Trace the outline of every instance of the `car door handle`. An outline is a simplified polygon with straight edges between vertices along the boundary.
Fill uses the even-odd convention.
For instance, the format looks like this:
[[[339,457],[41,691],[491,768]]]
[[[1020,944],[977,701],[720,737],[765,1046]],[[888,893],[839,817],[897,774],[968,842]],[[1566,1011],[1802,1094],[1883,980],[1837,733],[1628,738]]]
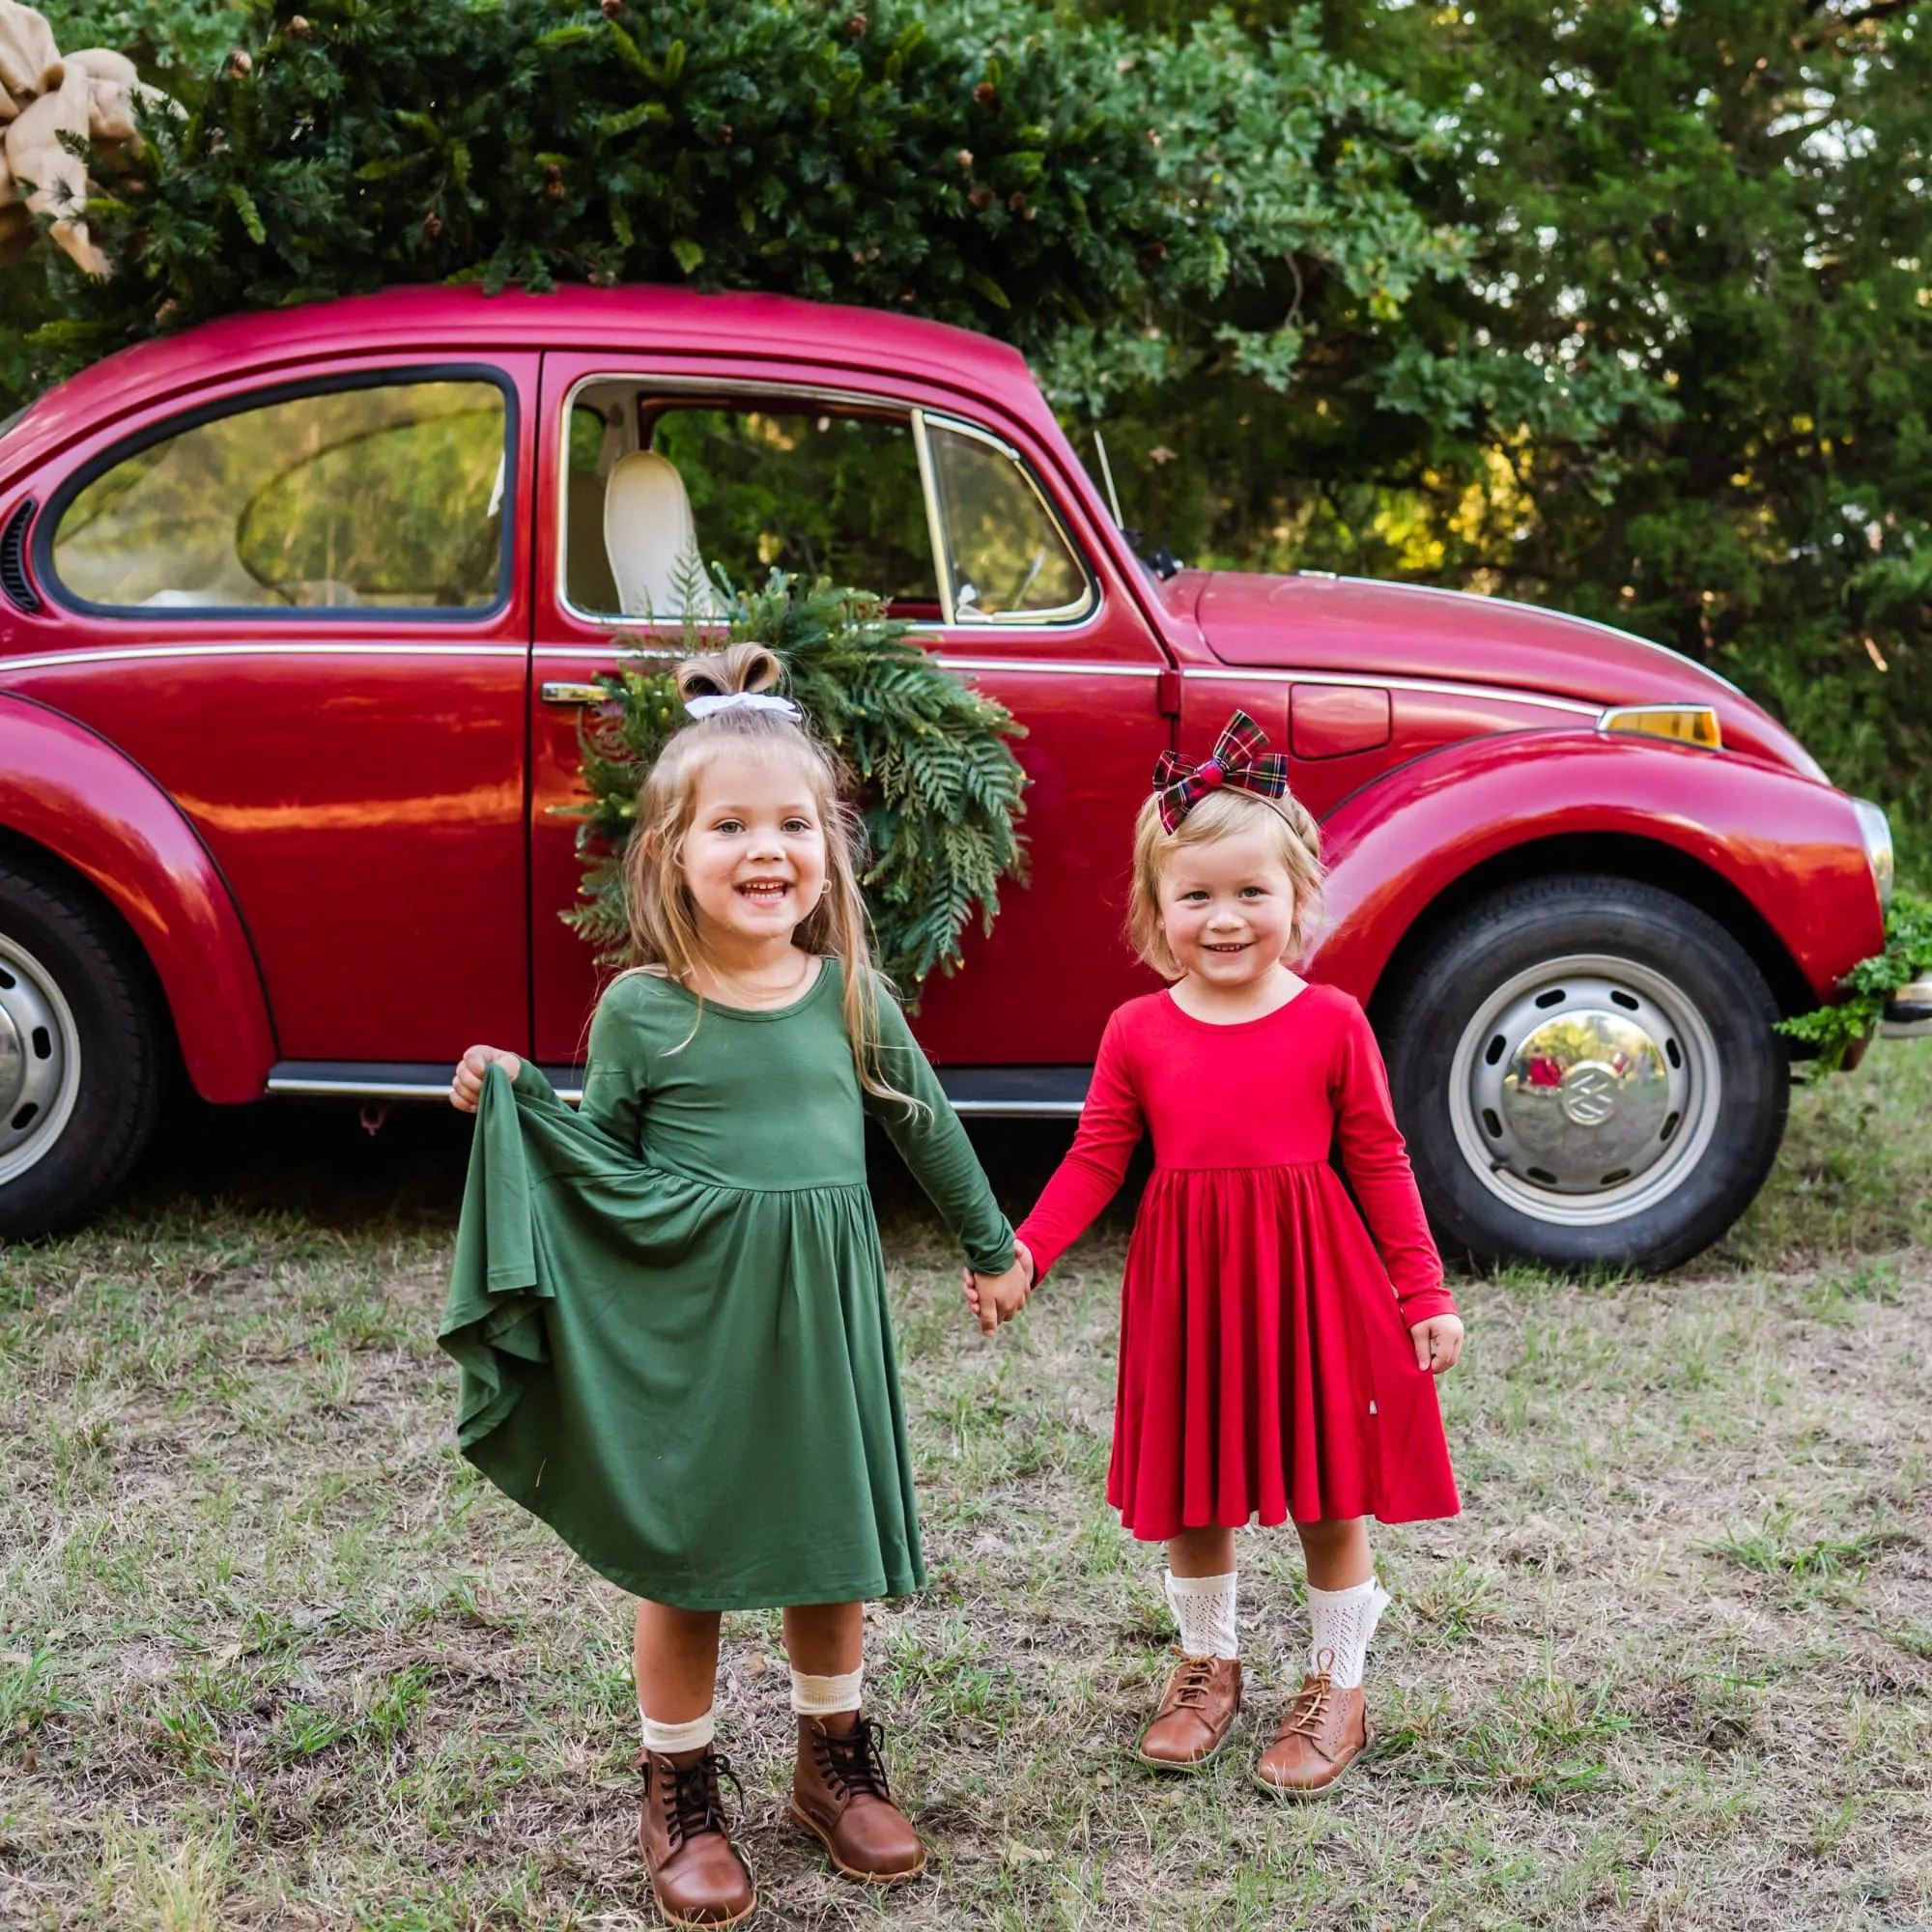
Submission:
[[[611,695],[601,686],[593,683],[559,681],[547,681],[540,686],[540,697],[546,703],[567,705],[600,704],[606,702]]]

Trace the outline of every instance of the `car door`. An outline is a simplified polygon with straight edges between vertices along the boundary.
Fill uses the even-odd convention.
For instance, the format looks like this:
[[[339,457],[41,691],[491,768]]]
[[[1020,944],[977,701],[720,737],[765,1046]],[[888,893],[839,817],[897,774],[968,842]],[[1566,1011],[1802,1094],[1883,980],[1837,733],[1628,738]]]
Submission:
[[[571,808],[581,800],[579,729],[595,672],[615,663],[621,640],[675,657],[682,621],[661,604],[625,610],[611,551],[649,534],[604,527],[610,505],[633,500],[611,479],[675,470],[702,555],[744,582],[775,565],[880,591],[940,657],[1012,710],[1027,733],[1015,748],[1028,776],[1029,883],[1007,888],[993,935],[969,934],[961,973],[917,989],[919,1035],[939,1063],[963,1067],[1081,1066],[1090,1062],[1111,1008],[1151,982],[1122,940],[1132,823],[1158,751],[1169,742],[1162,650],[1077,508],[1055,497],[1052,459],[1017,425],[980,418],[956,397],[911,383],[890,388],[849,378],[749,379],[719,363],[558,352],[546,357],[538,456],[540,497],[531,757],[532,952],[538,1057],[557,1064],[579,1061],[597,982],[589,947],[559,921],[583,877]]]
[[[281,1060],[330,1077],[448,1061],[473,1039],[528,1039],[524,767],[527,666],[527,434],[538,358],[528,354],[457,361],[372,359],[226,382],[102,430],[75,451],[36,527],[38,576],[50,593],[30,653],[11,666],[10,685],[81,721],[134,759],[171,793],[221,867],[247,926],[266,983]]]

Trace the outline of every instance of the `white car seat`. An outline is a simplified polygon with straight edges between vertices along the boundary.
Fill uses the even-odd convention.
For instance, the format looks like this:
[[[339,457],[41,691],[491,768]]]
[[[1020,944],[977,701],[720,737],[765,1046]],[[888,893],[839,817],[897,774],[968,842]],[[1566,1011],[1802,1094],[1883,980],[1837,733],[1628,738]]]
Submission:
[[[688,614],[710,619],[718,614],[716,601],[703,571],[689,500],[680,473],[668,459],[654,451],[636,451],[623,456],[613,467],[607,485],[604,508],[605,543],[621,612],[627,616],[678,617]]]

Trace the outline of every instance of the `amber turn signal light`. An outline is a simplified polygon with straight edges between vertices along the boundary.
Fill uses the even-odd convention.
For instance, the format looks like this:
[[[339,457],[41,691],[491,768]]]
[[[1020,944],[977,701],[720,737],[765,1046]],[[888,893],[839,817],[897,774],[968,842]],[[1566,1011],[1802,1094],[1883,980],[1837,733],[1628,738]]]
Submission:
[[[1605,710],[1597,721],[1600,730],[1660,737],[1712,751],[1719,751],[1722,743],[1719,718],[1710,706],[1663,704],[1660,705],[1617,707]]]

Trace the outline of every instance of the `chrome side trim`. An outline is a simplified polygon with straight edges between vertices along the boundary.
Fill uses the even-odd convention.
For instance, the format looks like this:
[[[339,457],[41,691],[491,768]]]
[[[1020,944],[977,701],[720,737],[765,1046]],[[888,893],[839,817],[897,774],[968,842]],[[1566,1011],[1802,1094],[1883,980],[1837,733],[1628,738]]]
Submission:
[[[320,641],[180,644],[169,642],[48,653],[0,660],[0,687],[11,673],[86,664],[280,656],[434,658],[526,658],[527,647],[518,644],[364,643]]]
[[[274,1096],[402,1100],[448,1100],[453,1064],[310,1062],[284,1061],[270,1067],[264,1092]],[[561,1098],[573,1102],[582,1098],[581,1067],[540,1067]]]
[[[1050,674],[1077,673],[1103,676],[1159,678],[1164,668],[1157,664],[1126,664],[1070,658],[1062,660],[981,658],[940,652],[934,654],[935,660],[949,669],[971,672],[1011,671]],[[540,661],[582,661],[606,655],[613,666],[622,658],[637,656],[669,661],[683,658],[687,653],[681,649],[583,644],[580,646],[539,645],[533,654]]]
[[[1558,710],[1595,721],[1602,709],[1599,705],[1506,687],[1401,675],[1382,675],[1369,672],[1353,675],[1330,672],[1183,667],[1181,677],[1229,682],[1301,683],[1351,687],[1378,687],[1452,696],[1488,698]]]
[[[272,1095],[404,1099],[448,1098],[451,1081],[446,1079],[435,1084],[403,1080],[335,1078],[325,1076],[281,1075],[271,1074],[266,1084],[266,1092]]]
[[[1019,1100],[1005,1102],[994,1099],[968,1099],[952,1101],[954,1112],[962,1117],[975,1118],[1061,1118],[1077,1119],[1084,1111],[1084,1101]]]
[[[963,657],[940,652],[936,660],[949,669],[977,672],[1005,671],[1130,677],[1158,678],[1163,668],[1160,665],[1121,664],[1079,660],[1043,660]]]
[[[1089,1071],[1086,1067],[942,1067],[935,1070],[959,1115],[977,1118],[1078,1118]],[[280,1062],[270,1070],[265,1092],[272,1096],[395,1101],[448,1101],[451,1073],[440,1065],[394,1063]],[[582,1067],[547,1066],[540,1068],[561,1099],[574,1104],[582,1099]]]

